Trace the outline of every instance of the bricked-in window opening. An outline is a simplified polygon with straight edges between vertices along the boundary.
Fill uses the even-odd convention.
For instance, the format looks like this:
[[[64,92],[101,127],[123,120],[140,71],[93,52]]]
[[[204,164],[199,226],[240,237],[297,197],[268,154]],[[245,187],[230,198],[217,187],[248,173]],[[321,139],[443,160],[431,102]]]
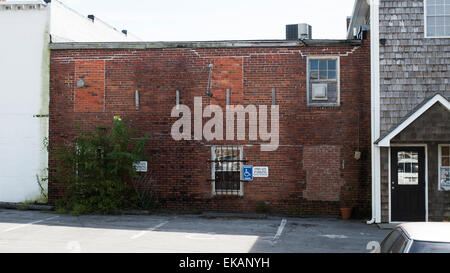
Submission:
[[[239,196],[243,195],[243,190],[241,178],[241,172],[243,161],[243,148],[239,146],[214,146],[212,149],[212,158],[211,162],[212,172],[212,189],[214,195],[234,195]]]
[[[439,190],[441,190],[450,191],[450,145],[439,145]]]
[[[307,81],[307,106],[339,106],[339,83],[340,79],[339,74],[339,57],[327,56],[325,57],[318,57],[308,58],[307,73],[308,74]]]

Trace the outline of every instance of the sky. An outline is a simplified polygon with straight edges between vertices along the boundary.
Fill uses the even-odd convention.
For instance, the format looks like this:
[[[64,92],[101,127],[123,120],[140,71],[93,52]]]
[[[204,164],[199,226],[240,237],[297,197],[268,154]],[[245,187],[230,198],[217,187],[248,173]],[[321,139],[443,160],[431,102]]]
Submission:
[[[346,39],[346,17],[351,15],[355,0],[205,0],[76,0],[59,0],[83,15],[92,14],[120,30],[125,29],[145,41],[195,41],[220,40],[285,39],[285,24],[307,23],[312,26],[312,34],[314,39]]]

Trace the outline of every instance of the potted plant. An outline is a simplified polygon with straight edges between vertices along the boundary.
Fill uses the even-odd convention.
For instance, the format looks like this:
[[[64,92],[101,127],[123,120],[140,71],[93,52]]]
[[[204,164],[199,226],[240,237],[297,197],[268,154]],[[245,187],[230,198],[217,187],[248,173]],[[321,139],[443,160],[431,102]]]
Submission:
[[[349,219],[351,217],[353,206],[352,191],[352,187],[350,186],[346,186],[341,190],[340,205],[340,210],[342,219],[345,220]]]
[[[443,222],[450,222],[450,217],[444,217],[443,220]]]

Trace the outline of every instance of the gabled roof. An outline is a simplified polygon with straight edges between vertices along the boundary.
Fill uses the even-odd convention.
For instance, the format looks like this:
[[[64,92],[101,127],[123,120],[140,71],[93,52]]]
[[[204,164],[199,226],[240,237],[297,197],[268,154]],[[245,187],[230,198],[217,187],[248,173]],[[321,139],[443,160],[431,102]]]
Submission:
[[[362,25],[365,24],[365,20],[368,15],[370,11],[370,7],[367,0],[355,0],[355,2],[351,19],[347,32],[347,39],[351,39],[354,37],[353,30],[354,28],[358,28]]]
[[[381,147],[390,147],[390,141],[418,118],[434,105],[437,103],[441,103],[449,112],[450,110],[450,103],[445,97],[440,94],[437,94],[433,96],[426,99],[413,110],[406,116],[402,120],[399,124],[393,127],[374,143]]]

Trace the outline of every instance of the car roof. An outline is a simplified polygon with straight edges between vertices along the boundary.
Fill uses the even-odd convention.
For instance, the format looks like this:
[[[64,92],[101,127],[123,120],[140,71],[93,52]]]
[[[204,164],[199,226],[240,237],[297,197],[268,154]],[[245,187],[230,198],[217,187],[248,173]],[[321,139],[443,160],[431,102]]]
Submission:
[[[398,225],[397,227],[402,229],[410,239],[415,240],[421,241],[440,242],[445,242],[450,243],[450,222],[418,222],[414,223],[406,223]]]

